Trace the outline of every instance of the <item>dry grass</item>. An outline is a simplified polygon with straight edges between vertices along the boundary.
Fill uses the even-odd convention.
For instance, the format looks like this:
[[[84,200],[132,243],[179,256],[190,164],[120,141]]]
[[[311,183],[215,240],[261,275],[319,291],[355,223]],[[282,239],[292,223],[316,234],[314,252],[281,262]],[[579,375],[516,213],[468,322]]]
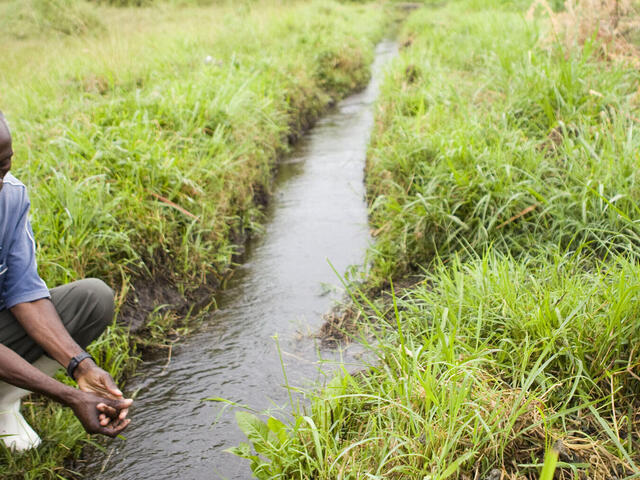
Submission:
[[[344,307],[338,307],[332,310],[324,316],[324,322],[316,337],[320,339],[324,347],[334,347],[350,340],[350,336],[354,334],[362,326],[360,321],[362,312],[351,305]]]
[[[633,467],[626,461],[611,453],[613,446],[595,417],[590,414],[578,415],[574,418],[564,419],[566,431],[559,428],[549,428],[547,418],[555,416],[555,413],[543,399],[536,399],[530,402],[524,401],[520,390],[506,388],[498,393],[500,398],[498,403],[491,402],[497,409],[501,404],[513,408],[520,409],[522,413],[513,426],[510,439],[504,448],[502,465],[500,469],[502,480],[515,480],[524,478],[535,480],[539,478],[537,469],[533,468],[523,471],[523,465],[538,463],[531,460],[543,458],[546,449],[551,443],[559,454],[560,465],[554,478],[558,480],[570,480],[575,478],[575,472],[569,465],[580,465],[584,472],[589,472],[589,478],[595,480],[608,480],[615,476],[625,477],[633,474]]]
[[[597,54],[606,60],[629,62],[634,66],[640,65],[640,49],[630,41],[630,35],[640,27],[640,17],[633,1],[629,0],[565,0],[564,10],[560,12],[554,12],[547,0],[534,0],[527,13],[527,19],[532,20],[536,12],[541,9],[549,16],[551,27],[550,36],[546,38],[547,43],[558,41],[568,49],[584,45],[593,41],[598,44]]]

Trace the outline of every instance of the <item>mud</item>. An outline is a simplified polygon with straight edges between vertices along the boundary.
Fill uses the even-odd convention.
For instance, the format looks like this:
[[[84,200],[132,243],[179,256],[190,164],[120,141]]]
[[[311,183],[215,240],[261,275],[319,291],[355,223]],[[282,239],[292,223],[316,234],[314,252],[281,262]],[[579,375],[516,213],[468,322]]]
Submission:
[[[364,302],[360,302],[364,309],[360,310],[350,299],[345,299],[342,303],[338,304],[323,316],[323,324],[313,337],[319,339],[325,348],[335,348],[339,346],[348,344],[358,334],[362,333],[367,335],[366,328],[376,328],[375,321],[372,325],[367,319],[376,317],[376,313]],[[395,328],[396,323],[393,311],[393,298],[402,298],[405,292],[410,290],[420,283],[427,282],[422,275],[412,274],[394,280],[392,291],[390,282],[384,282],[380,285],[368,287],[363,294],[370,299],[378,299],[379,305],[379,310],[383,312],[385,322]],[[402,305],[398,305],[398,310],[402,310]]]

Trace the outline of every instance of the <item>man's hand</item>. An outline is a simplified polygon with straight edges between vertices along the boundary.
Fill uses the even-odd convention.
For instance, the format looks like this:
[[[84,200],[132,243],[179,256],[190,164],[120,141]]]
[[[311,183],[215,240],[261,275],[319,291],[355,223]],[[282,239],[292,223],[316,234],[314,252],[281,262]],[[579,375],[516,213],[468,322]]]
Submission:
[[[118,388],[115,382],[109,373],[99,367],[89,358],[81,361],[74,373],[74,376],[80,389],[85,392],[92,392],[107,398],[119,399],[123,398],[123,394]]]
[[[123,417],[122,412],[126,412],[134,400],[128,399],[118,399],[104,398],[98,395],[92,393],[76,390],[77,393],[69,404],[78,419],[79,419],[87,433],[98,433],[112,437],[119,435],[129,424],[130,420]]]
[[[88,432],[94,432],[115,436],[127,426],[129,422],[126,417],[133,400],[123,398],[122,394],[109,374],[100,368],[90,359],[81,360],[74,373],[80,389],[67,387],[41,374],[37,369],[33,369],[25,362],[14,354],[11,361],[2,363],[3,348],[0,348],[0,378],[17,386],[42,393],[70,406],[74,411]],[[83,352],[82,348],[76,343],[64,327],[52,302],[48,298],[31,302],[19,303],[10,310],[30,337],[62,365],[67,365],[73,357]],[[4,371],[3,365],[9,366],[13,364],[22,366]],[[85,398],[81,402],[78,398]]]
[[[123,394],[118,388],[112,377],[104,370],[99,367],[89,358],[81,361],[74,373],[79,389],[85,392],[97,394],[101,397],[117,400],[123,400]],[[102,412],[99,417],[102,426],[107,426],[112,418],[104,412]],[[121,409],[118,413],[118,420],[121,421],[125,420],[128,413],[128,407]],[[131,400],[129,405],[133,402]]]

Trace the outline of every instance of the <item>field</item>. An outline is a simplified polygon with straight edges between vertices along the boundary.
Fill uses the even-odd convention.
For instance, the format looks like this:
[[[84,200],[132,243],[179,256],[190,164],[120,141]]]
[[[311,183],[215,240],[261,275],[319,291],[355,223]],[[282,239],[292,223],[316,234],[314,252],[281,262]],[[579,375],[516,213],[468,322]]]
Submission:
[[[467,479],[540,478],[546,454],[548,469],[557,456],[556,478],[637,478],[640,474],[640,361],[638,357],[640,281],[638,265],[640,194],[638,183],[640,102],[636,49],[630,30],[614,27],[638,22],[628,2],[583,2],[550,15],[545,2],[527,16],[528,2],[462,0],[426,6],[412,14],[401,32],[402,51],[385,80],[368,158],[367,183],[375,242],[370,276],[364,284],[348,284],[353,311],[359,312],[362,326],[350,335],[367,346],[376,358],[365,370],[338,375],[320,390],[308,392],[313,406],[298,409],[295,422],[286,426],[271,418],[266,424],[246,413],[237,416],[250,441],[234,451],[249,460],[257,478],[356,479]]]
[[[339,324],[353,327],[338,334],[364,344],[373,360],[358,372],[343,371],[320,388],[307,392],[309,406],[292,405],[296,417],[290,425],[239,411],[238,423],[249,439],[232,452],[247,459],[259,479],[604,479],[640,478],[640,227],[637,218],[640,213],[640,88],[637,2],[626,0],[537,1],[511,0],[454,0],[424,3],[406,19],[398,36],[402,51],[387,73],[378,104],[365,173],[373,236],[366,281],[344,281],[350,298]],[[117,288],[118,320],[92,347],[93,354],[123,382],[143,350],[184,334],[201,301],[223,285],[247,237],[261,232],[262,207],[268,201],[276,162],[331,103],[366,84],[374,45],[389,28],[390,11],[375,2],[291,1],[197,2],[193,1],[89,2],[78,0],[0,0],[0,34],[7,39],[0,63],[0,106],[12,125],[15,152],[13,173],[29,186],[41,275],[51,286],[88,276],[98,276]],[[73,462],[92,441],[69,411],[35,396],[22,410],[44,440],[43,447],[22,456],[0,451],[1,478],[74,478]]]
[[[221,286],[246,236],[260,231],[261,209],[269,196],[276,161],[331,103],[366,84],[374,46],[388,21],[379,5],[343,5],[333,2],[146,2],[141,8],[66,0],[33,0],[28,2],[0,1],[1,33],[7,38],[0,64],[0,104],[14,132],[13,173],[29,187],[32,205],[31,218],[38,244],[39,272],[50,286],[89,276],[98,276],[117,289],[120,314],[117,323],[92,346],[92,353],[115,377],[122,378],[133,369],[140,348],[183,333],[174,311],[161,308],[169,302],[188,317],[196,299],[211,299],[211,292]],[[73,475],[63,462],[78,455],[89,439],[70,411],[36,398],[22,410],[45,442],[37,451],[22,456],[0,453],[1,478],[67,478]],[[132,322],[139,331],[134,337],[128,332]]]

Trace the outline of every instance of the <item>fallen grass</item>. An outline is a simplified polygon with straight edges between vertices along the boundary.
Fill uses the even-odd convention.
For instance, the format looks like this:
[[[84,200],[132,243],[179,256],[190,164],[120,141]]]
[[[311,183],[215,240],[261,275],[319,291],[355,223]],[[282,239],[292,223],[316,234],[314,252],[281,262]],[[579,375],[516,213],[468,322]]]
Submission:
[[[605,60],[621,61],[628,62],[637,67],[640,52],[636,43],[638,39],[637,32],[640,25],[637,8],[637,2],[630,0],[583,0],[579,2],[569,0],[565,2],[560,12],[554,12],[549,3],[544,0],[535,0],[527,12],[527,19],[532,20],[537,10],[542,9],[548,16],[551,28],[546,43],[557,41],[563,42],[566,48],[574,48],[597,39],[601,57]]]
[[[366,288],[350,284],[353,306],[365,326],[354,335],[376,358],[359,373],[343,371],[320,390],[308,392],[312,406],[298,408],[291,426],[242,414],[238,418],[250,441],[232,451],[250,460],[257,478],[369,479],[483,479],[550,478],[555,449],[558,459],[553,479],[637,478],[640,474],[640,428],[637,405],[640,391],[639,324],[638,217],[640,202],[637,179],[640,146],[637,131],[639,76],[629,63],[603,57],[601,38],[586,35],[584,42],[544,44],[551,27],[545,17],[525,20],[526,3],[465,0],[415,12],[405,24],[401,57],[395,61],[383,87],[368,159],[367,182],[372,224],[377,241],[372,250],[373,268]],[[395,294],[390,279],[408,276],[421,281]]]
[[[121,9],[78,1],[34,0],[30,2],[1,2],[0,9],[17,14],[2,24],[7,38],[0,64],[0,102],[14,132],[14,173],[29,186],[32,205],[32,223],[37,237],[40,273],[51,286],[87,276],[99,276],[118,289],[118,305],[135,296],[134,278],[155,288],[150,279],[160,276],[182,293],[202,284],[214,288],[222,281],[244,237],[259,228],[261,205],[268,196],[277,157],[288,149],[289,142],[311,125],[328,104],[367,83],[374,44],[381,35],[387,18],[377,5],[343,5],[333,2],[261,2],[204,6],[164,3],[141,9]],[[88,439],[69,411],[38,400],[25,412],[43,438],[43,447],[19,457],[3,451],[0,457],[2,478],[65,478],[74,473],[62,466],[65,458],[76,456]],[[115,324],[91,349],[117,379],[131,369],[137,355],[126,326]],[[36,28],[33,23],[50,18],[47,7],[71,7],[82,25],[99,18],[96,28],[52,32],[49,24]],[[162,338],[175,325],[170,312],[157,311],[145,332]],[[32,30],[22,36],[23,25]],[[65,15],[65,22],[77,17]]]

